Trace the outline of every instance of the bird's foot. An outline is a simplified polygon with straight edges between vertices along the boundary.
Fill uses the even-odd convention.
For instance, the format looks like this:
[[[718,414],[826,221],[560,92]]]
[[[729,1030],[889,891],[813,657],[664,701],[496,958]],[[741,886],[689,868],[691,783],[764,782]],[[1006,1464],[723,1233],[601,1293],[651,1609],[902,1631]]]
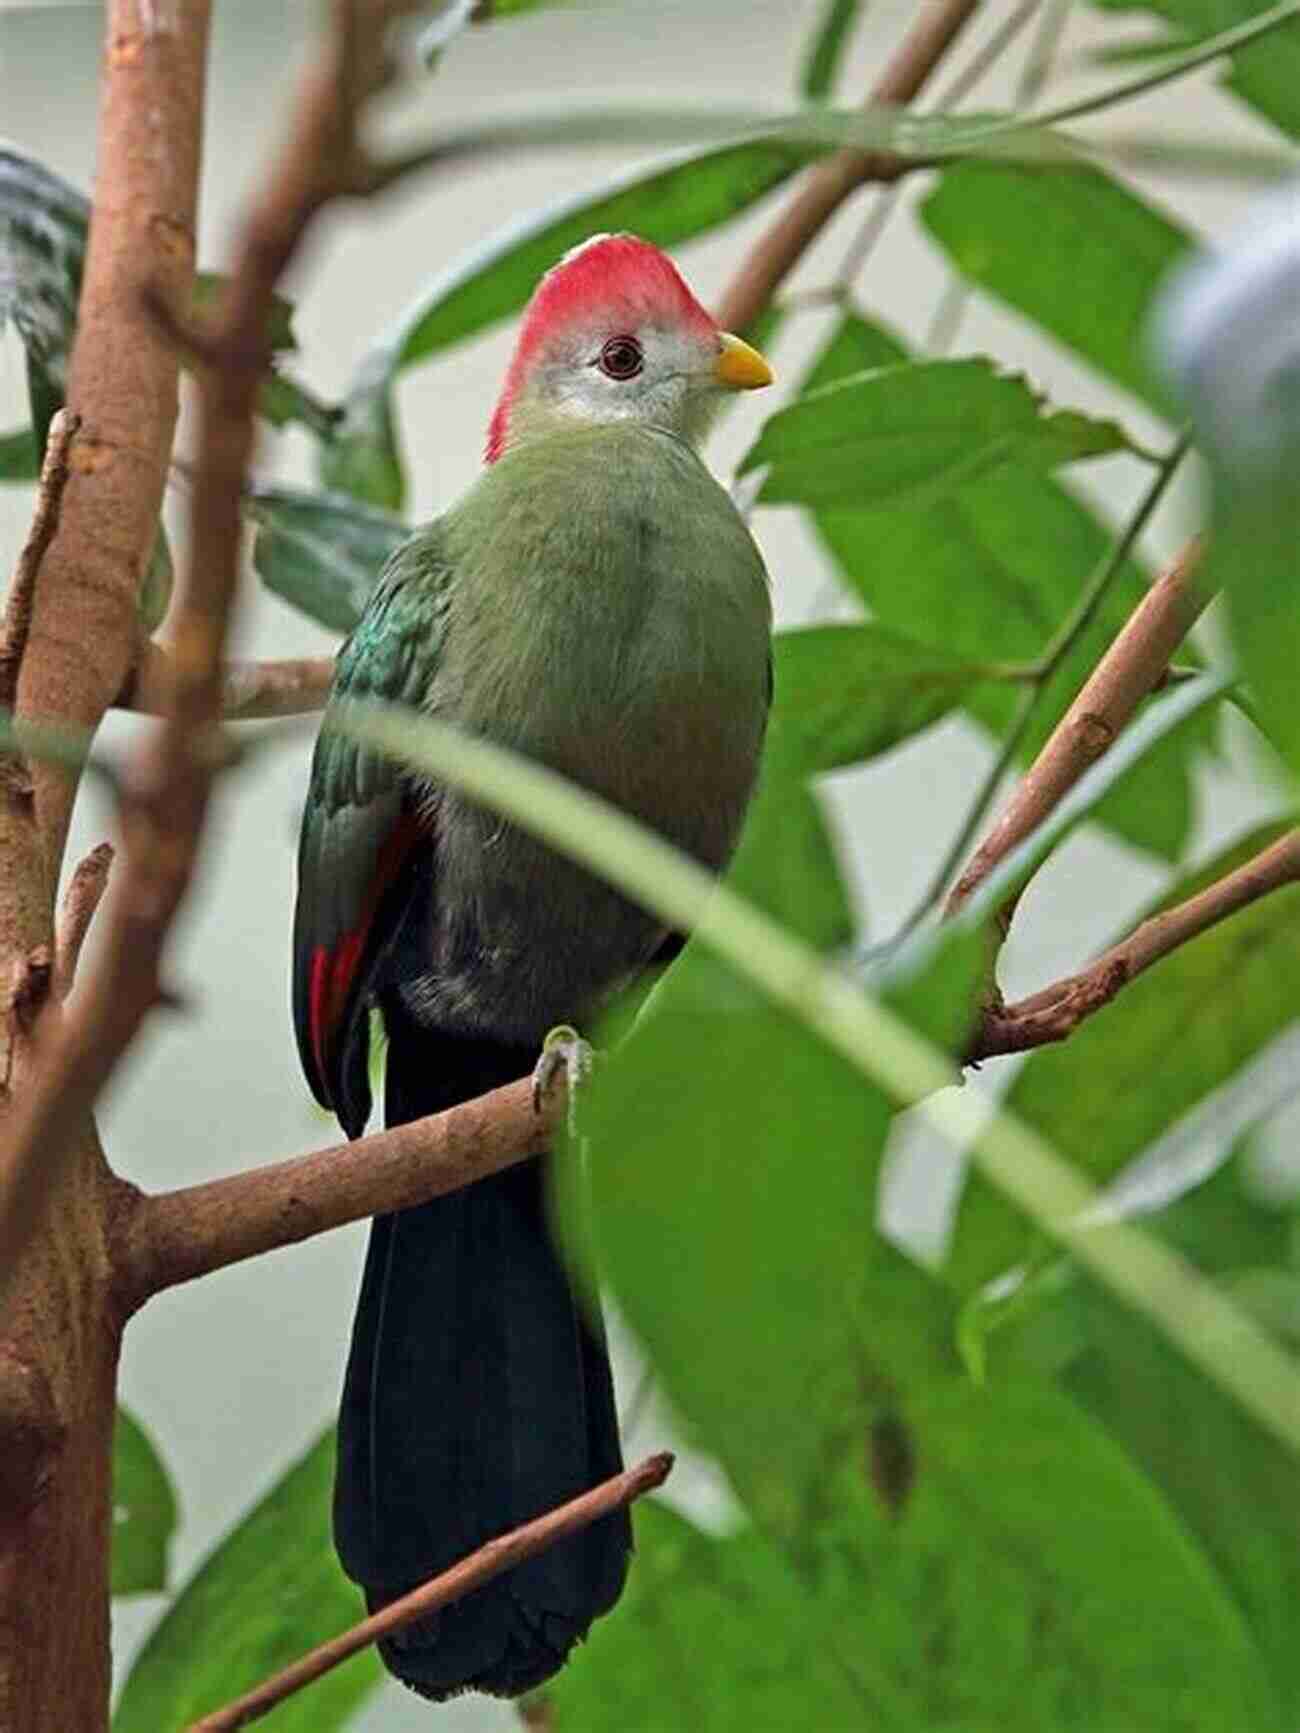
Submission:
[[[561,1024],[551,1029],[544,1038],[541,1053],[532,1073],[532,1088],[534,1111],[540,1113],[545,1098],[563,1075],[566,1088],[569,1135],[576,1135],[575,1115],[578,1092],[590,1076],[594,1066],[594,1048],[570,1025]]]

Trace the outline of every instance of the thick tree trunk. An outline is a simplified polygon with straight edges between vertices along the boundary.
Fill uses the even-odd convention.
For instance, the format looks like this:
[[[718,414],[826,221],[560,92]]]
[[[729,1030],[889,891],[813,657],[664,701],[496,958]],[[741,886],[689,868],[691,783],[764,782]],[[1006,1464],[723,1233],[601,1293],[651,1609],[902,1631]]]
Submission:
[[[19,682],[18,709],[25,717],[64,718],[92,729],[120,690],[137,650],[136,599],[155,534],[177,413],[177,358],[147,311],[145,290],[187,307],[191,281],[209,0],[111,0],[107,13],[95,207],[68,398],[81,427],[73,443],[59,526],[40,567]],[[100,1733],[108,1727],[111,1474],[116,1375],[122,1320],[109,1253],[115,1210],[128,1189],[110,1174],[92,1123],[83,1123],[52,1217],[29,1245],[9,1283],[0,1320],[0,1733]],[[0,1112],[19,1099],[33,1069],[32,1025],[47,995],[53,943],[53,896],[74,790],[66,773],[36,763],[28,772],[10,759],[0,783]]]

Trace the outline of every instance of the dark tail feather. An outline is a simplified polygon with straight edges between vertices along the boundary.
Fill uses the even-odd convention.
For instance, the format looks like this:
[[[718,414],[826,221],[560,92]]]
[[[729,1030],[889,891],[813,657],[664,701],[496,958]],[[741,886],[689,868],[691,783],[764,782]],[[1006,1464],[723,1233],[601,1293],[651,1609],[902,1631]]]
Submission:
[[[483,1542],[585,1491],[621,1468],[610,1364],[602,1332],[579,1311],[546,1229],[541,1168],[535,1160],[416,1209],[374,1220],[354,1328],[341,1410],[334,1516],[336,1544],[344,1567],[376,1608],[449,1566]],[[379,1646],[387,1668],[416,1691],[437,1699],[468,1689],[513,1696],[545,1681],[621,1592],[631,1543],[630,1521],[622,1511],[604,1519]],[[387,1121],[391,1126],[438,1110],[527,1073],[534,1053],[420,1030],[398,1010],[388,1015]]]

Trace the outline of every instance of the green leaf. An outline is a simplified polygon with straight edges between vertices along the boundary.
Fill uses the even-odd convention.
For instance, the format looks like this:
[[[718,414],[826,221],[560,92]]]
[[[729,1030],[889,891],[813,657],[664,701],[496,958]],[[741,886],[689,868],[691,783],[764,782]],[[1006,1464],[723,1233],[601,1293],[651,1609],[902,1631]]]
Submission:
[[[893,1396],[859,1432],[809,1524],[785,1558],[754,1528],[714,1538],[656,1504],[637,1507],[637,1556],[624,1600],[544,1693],[558,1733],[663,1733],[676,1728],[781,1730],[811,1724],[844,1733],[882,1729],[977,1733],[996,1728],[1115,1733],[1138,1727],[1212,1733],[1277,1727],[1277,1712],[1239,1612],[1168,1508],[1102,1431],[1061,1394],[1026,1383],[984,1390],[947,1378]]]
[[[1013,307],[1110,378],[1167,414],[1167,398],[1146,358],[1147,318],[1158,287],[1191,246],[1191,237],[1177,223],[1093,166],[1044,174],[1001,165],[970,165],[947,169],[921,206],[921,219],[961,275]]]
[[[1289,1025],[1296,1015],[1292,983],[1300,963],[1300,889],[1292,885],[1259,900],[1177,950],[1124,987],[1114,1003],[1084,1023],[1064,1045],[1035,1052],[1019,1075],[1005,1104],[1094,1180],[1109,1180],[1184,1114],[1227,1081]],[[951,1279],[966,1293],[1026,1257],[1035,1239],[1021,1213],[976,1173],[968,1180],[948,1266]],[[1147,914],[1187,898],[1241,864],[1276,836],[1277,826],[1248,835],[1206,866],[1183,878]]]
[[[768,465],[759,501],[894,510],[935,503],[975,481],[1012,470],[1045,469],[1127,448],[1127,440],[1118,425],[1069,411],[1050,411],[1022,376],[1005,374],[986,358],[906,363],[858,375],[801,395],[794,403],[772,415],[739,466],[742,472]]]
[[[245,510],[258,526],[253,553],[254,567],[270,590],[323,625],[340,632],[349,632],[358,620],[379,571],[390,554],[408,537],[408,529],[393,515],[367,507],[344,494],[317,493],[280,487],[257,487],[245,496]]]
[[[757,1733],[805,1727],[813,1704],[819,1727],[841,1733],[868,1725],[856,1693],[818,1630],[815,1605],[780,1555],[752,1528],[722,1538],[708,1534],[660,1502],[648,1499],[634,1507],[635,1558],[624,1596],[612,1615],[599,1621],[563,1671],[544,1688],[543,1698],[554,1733],[645,1733],[733,1733],[738,1726]]]
[[[339,409],[328,443],[323,444],[318,454],[317,474],[326,490],[342,496],[348,495],[380,510],[400,513],[405,499],[405,476],[399,448],[391,387],[386,378],[373,390],[350,396]]]
[[[1300,138],[1300,18],[1270,32],[1267,38],[1247,45],[1229,58],[1224,81],[1227,88],[1289,135]],[[1175,38],[1162,43],[1163,49],[1191,49],[1222,31],[1271,10],[1271,0],[1091,0],[1098,9],[1114,12],[1139,10],[1160,15],[1176,30]]]
[[[880,755],[941,719],[962,701],[989,670],[934,645],[922,643],[873,622],[809,627],[782,631],[774,639],[774,680],[776,708],[788,749],[809,772],[820,772],[855,764]]]
[[[39,477],[40,461],[33,432],[30,427],[22,427],[0,436],[0,482],[11,483],[35,482]]]
[[[726,878],[733,888],[820,949],[833,950],[851,942],[856,924],[833,834],[819,798],[796,754],[786,748],[781,721],[772,719],[760,781],[746,817],[741,839]]]
[[[592,1216],[599,1261],[675,1404],[705,1447],[718,1455],[760,1521],[790,1534],[805,1519],[863,1407],[869,1348],[861,1338],[867,1268],[873,1256],[875,1175],[890,1115],[884,1097],[790,1018],[759,1002],[751,990],[709,959],[696,971],[688,954],[674,970],[631,1037],[599,1068],[581,1122],[591,1141]],[[732,1008],[719,1010],[720,982],[731,987]]]
[[[812,103],[826,100],[832,92],[839,67],[861,8],[861,0],[823,0],[816,28],[803,62],[800,81],[801,94]]]
[[[113,1446],[111,1593],[117,1597],[165,1591],[168,1585],[168,1552],[177,1519],[176,1499],[169,1476],[144,1428],[126,1409],[117,1407]]]
[[[1114,534],[1050,476],[1024,471],[983,478],[932,507],[869,511],[818,509],[811,520],[840,574],[883,625],[919,640],[942,638],[944,651],[976,664],[1033,662],[1074,607],[1084,584],[1105,558]],[[1194,757],[1212,739],[1212,717],[1169,740],[1117,787],[1094,817],[1131,844],[1167,859],[1177,858],[1191,829]],[[1021,763],[1030,762],[1146,589],[1147,576],[1136,560],[1125,560],[1095,616],[1044,691],[1018,755]],[[865,366],[886,365],[903,353],[893,335],[852,315],[843,319],[806,378],[809,391]],[[1009,683],[973,683],[961,700],[968,712],[997,735],[1006,729],[1016,705],[1016,692]]]
[[[334,1427],[330,1427],[201,1565],[145,1643],[127,1679],[113,1719],[113,1733],[153,1733],[186,1727],[366,1615],[359,1591],[345,1579],[334,1555],[329,1521],[334,1462]],[[358,1705],[381,1680],[381,1667],[374,1649],[367,1649],[287,1701],[275,1714],[276,1733],[328,1733],[345,1726]]]
[[[266,335],[272,353],[297,351],[298,345],[292,326],[294,305],[285,297],[277,293],[271,296]],[[194,314],[202,321],[216,316],[225,293],[227,280],[221,273],[200,271],[195,274],[192,304]]]

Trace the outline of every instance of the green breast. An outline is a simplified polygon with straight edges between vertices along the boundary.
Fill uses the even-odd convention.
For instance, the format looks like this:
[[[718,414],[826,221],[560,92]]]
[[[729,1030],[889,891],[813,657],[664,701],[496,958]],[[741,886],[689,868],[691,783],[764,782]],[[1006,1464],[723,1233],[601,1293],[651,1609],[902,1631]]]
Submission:
[[[713,865],[730,853],[754,779],[766,716],[771,615],[767,577],[757,548],[730,500],[690,449],[671,435],[642,427],[607,427],[566,431],[511,451],[490,469],[442,524],[455,577],[433,703],[462,724],[542,760],[620,803]]]

